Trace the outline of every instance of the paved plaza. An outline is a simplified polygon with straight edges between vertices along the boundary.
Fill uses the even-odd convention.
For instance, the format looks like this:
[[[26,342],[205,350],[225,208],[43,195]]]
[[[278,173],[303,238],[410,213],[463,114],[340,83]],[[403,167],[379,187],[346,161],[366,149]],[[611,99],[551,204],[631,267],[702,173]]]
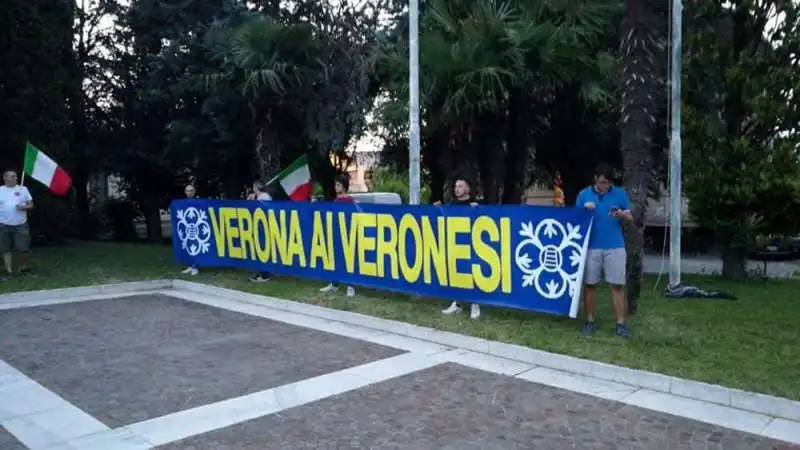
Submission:
[[[0,450],[29,449],[166,450],[197,449],[220,450],[380,449],[441,450],[566,449],[800,449],[794,444],[657,411],[659,406],[636,407],[637,390],[612,383],[596,383],[580,392],[559,388],[572,375],[519,362],[483,355],[434,343],[270,309],[230,299],[214,299],[195,294],[173,295],[168,291],[118,297],[106,296],[45,304],[0,307]],[[765,430],[770,420],[746,414],[741,429]]]

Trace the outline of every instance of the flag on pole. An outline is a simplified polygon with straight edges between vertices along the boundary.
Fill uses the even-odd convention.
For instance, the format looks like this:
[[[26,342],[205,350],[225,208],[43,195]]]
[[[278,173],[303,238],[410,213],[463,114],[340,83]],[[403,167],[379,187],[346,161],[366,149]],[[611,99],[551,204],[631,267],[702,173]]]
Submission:
[[[69,192],[72,185],[71,177],[49,157],[28,141],[26,144],[24,164],[24,174],[46,185],[55,194],[64,196]]]
[[[312,182],[308,163],[307,156],[303,155],[295,161],[266,184],[272,185],[276,182],[289,199],[293,201],[309,201],[312,193]]]

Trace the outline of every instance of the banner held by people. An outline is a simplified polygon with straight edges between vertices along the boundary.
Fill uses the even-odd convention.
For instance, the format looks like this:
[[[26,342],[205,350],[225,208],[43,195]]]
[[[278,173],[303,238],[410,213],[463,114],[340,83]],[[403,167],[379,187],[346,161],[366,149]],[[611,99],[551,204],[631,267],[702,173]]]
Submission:
[[[53,194],[64,196],[69,192],[72,186],[72,180],[69,174],[65,171],[47,155],[29,142],[26,144],[23,175],[26,175],[47,186]]]
[[[235,267],[265,271],[448,299],[533,310],[576,318],[592,217],[582,209],[570,208],[506,206],[466,207],[431,207],[366,204],[326,203],[256,202],[213,200],[177,200],[171,206],[174,253],[178,260],[202,266]]]

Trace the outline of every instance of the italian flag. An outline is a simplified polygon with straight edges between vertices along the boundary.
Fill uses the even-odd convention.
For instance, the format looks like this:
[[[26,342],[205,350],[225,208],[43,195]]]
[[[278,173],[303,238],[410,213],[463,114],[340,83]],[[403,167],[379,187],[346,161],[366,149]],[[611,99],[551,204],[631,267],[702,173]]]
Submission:
[[[307,156],[304,154],[266,184],[270,185],[277,182],[288,197],[293,201],[309,201],[312,193],[312,185],[310,172],[308,164]]]
[[[26,144],[24,164],[24,174],[46,185],[54,193],[61,196],[65,195],[69,192],[72,185],[71,177],[49,157],[29,142]]]

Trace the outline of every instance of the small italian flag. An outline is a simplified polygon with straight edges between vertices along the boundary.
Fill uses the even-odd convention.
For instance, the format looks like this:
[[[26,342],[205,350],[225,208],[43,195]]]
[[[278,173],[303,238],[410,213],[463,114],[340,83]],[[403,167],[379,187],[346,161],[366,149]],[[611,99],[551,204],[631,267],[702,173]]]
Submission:
[[[64,196],[69,192],[72,185],[71,177],[49,157],[29,142],[26,144],[24,164],[24,174],[46,185],[55,194]]]
[[[307,158],[304,154],[266,184],[270,185],[277,182],[288,197],[293,201],[309,201],[312,193],[312,188],[311,177]]]

